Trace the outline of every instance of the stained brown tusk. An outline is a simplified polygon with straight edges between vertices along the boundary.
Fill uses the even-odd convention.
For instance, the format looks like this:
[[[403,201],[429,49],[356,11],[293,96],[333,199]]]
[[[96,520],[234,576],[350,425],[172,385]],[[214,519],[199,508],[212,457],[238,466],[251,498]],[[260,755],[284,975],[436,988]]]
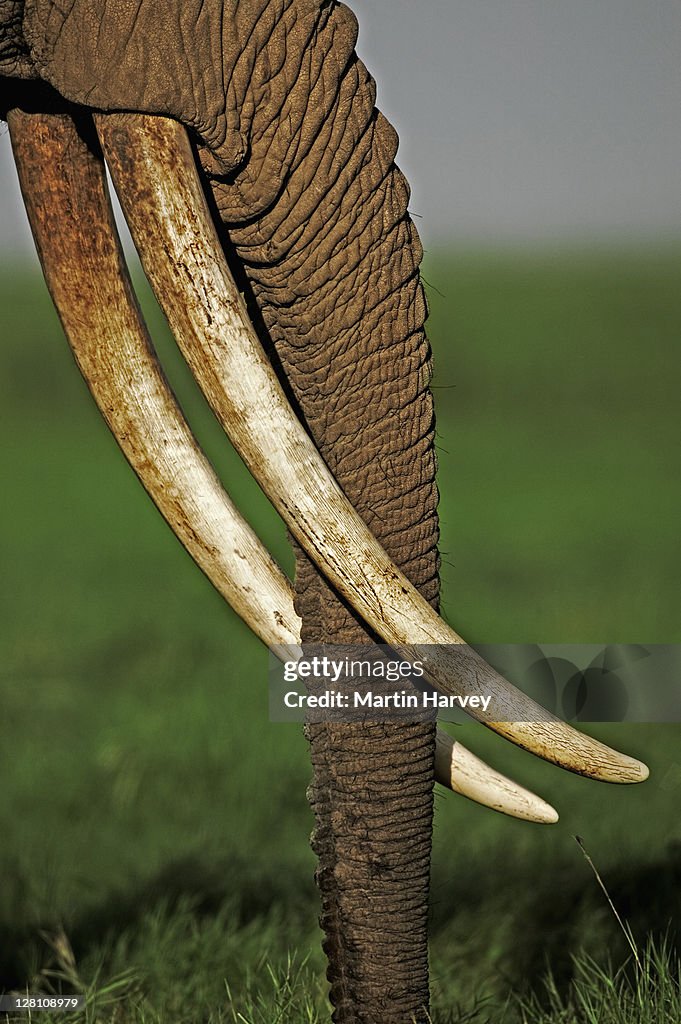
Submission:
[[[241,519],[187,425],[157,361],[130,283],[110,205],[103,160],[86,145],[69,116],[27,114],[15,109],[7,115],[20,184],[45,278],[79,367],[98,406],[124,454],[169,525],[215,587],[266,643],[285,643],[300,627],[282,574],[249,526]],[[90,122],[93,143],[99,147]]]
[[[465,661],[451,653],[450,647],[464,643],[436,614],[392,562],[344,496],[293,413],[247,317],[244,303],[234,284],[208,210],[185,128],[167,118],[113,114],[94,115],[108,164],[143,265],[190,369],[232,442],[305,551],[371,627],[390,644],[422,660],[428,678],[442,692],[469,695],[484,693],[492,696],[495,718],[481,710],[471,710],[472,716],[520,746],[568,770],[608,782],[638,782],[648,777],[646,765],[578,732],[546,711],[504,679],[473,651]]]
[[[192,434],[160,368],[130,282],[111,209],[102,158],[87,145],[70,116],[28,115],[15,109],[8,114],[12,143],[25,203],[45,277],[79,368],[121,449],[155,504],[185,547],[216,588],[268,647],[286,648],[295,659],[300,650],[300,620],[294,609],[292,585],[234,506]],[[555,820],[553,810],[539,798],[511,782],[496,786],[497,774],[444,733],[437,734],[436,780],[449,789],[510,815],[537,821]]]

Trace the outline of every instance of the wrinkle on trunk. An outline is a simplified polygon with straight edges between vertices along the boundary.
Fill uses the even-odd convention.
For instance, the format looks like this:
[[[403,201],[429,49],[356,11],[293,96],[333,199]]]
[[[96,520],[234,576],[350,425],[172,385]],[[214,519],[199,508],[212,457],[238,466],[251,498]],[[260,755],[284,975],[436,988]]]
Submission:
[[[200,160],[211,180],[215,206],[226,228],[228,251],[236,253],[272,353],[312,437],[352,503],[398,565],[433,605],[438,601],[437,519],[429,347],[423,329],[427,309],[418,273],[422,249],[407,212],[409,188],[394,164],[397,135],[375,107],[375,84],[354,52],[358,25],[346,7],[331,0],[142,0],[131,6],[107,0],[31,0],[0,0],[0,35],[9,40],[4,56],[19,77],[39,76],[70,101],[105,111],[127,110],[172,116],[193,130]],[[318,875],[336,1021],[405,1024],[425,1020],[428,999],[426,929],[432,813],[434,725],[321,725],[308,727],[314,775],[310,796],[316,819],[313,844],[321,859]],[[297,550],[296,603],[303,620],[303,641],[367,642],[365,628]]]
[[[23,32],[22,25],[25,0],[0,0],[0,76],[31,78],[35,77],[34,71]]]
[[[335,1021],[398,1024],[426,1021],[428,1001],[427,919],[430,854],[433,743],[431,726],[378,723],[367,725],[316,725],[308,727],[314,775],[309,797],[317,821],[311,844],[319,859],[317,878],[322,898],[321,924],[326,936],[324,947],[329,960],[328,974]]]
[[[251,160],[233,182],[213,182],[213,194],[279,363],[311,435],[354,506],[395,561],[432,604],[438,603],[437,504],[429,348],[423,328],[427,307],[417,272],[422,250],[407,211],[409,188],[394,162],[398,138],[374,106],[374,83],[354,53],[355,22],[343,6],[325,5],[307,58],[298,62],[309,81],[296,80],[295,93],[307,96],[305,109],[279,125],[286,145],[272,129],[251,139]],[[335,1021],[404,1024],[426,1019],[428,1001],[427,920],[432,818],[434,731],[433,724],[308,724],[314,777],[309,793],[316,821],[312,844],[319,858],[318,879]],[[366,644],[373,638],[297,548],[296,607],[303,620],[303,640]],[[275,201],[267,208],[257,189],[270,190],[272,152],[296,152]]]

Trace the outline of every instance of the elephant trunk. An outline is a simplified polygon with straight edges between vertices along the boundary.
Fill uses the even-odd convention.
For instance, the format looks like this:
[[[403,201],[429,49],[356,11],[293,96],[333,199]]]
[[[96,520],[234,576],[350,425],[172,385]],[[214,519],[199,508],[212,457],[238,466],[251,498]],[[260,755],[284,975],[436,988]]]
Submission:
[[[377,723],[373,725],[315,726],[309,729],[314,777],[309,796],[317,821],[311,844],[320,861],[316,876],[322,899],[322,920],[335,1021],[398,1024],[427,1020],[428,994],[427,920],[432,804],[433,736],[429,727]]]
[[[429,347],[423,329],[427,308],[417,272],[422,250],[407,211],[409,188],[394,163],[397,135],[374,106],[374,83],[354,53],[356,25],[346,8],[328,7],[310,40],[295,89],[308,74],[306,106],[291,139],[291,117],[284,100],[279,130],[267,129],[267,145],[255,146],[247,168],[231,183],[215,181],[213,193],[273,352],[307,429],[353,505],[400,568],[434,606],[438,597],[437,519]],[[432,816],[434,728],[431,724],[321,724],[307,725],[313,770],[310,798],[316,821],[312,843],[319,860],[318,877],[335,1022],[398,1024],[426,1020],[428,1003],[427,918]],[[368,644],[372,638],[297,547],[296,605],[303,622],[302,640]],[[268,203],[258,188],[271,186],[271,176],[257,174],[275,152],[290,152],[293,144],[296,152],[274,202]],[[257,218],[245,219],[254,208],[263,210]]]
[[[438,598],[437,519],[429,349],[423,328],[427,308],[417,272],[422,249],[407,213],[409,190],[394,162],[397,135],[375,108],[374,83],[354,52],[358,26],[348,9],[332,0],[191,0],[162,4],[145,0],[131,6],[96,0],[73,0],[65,7],[49,0],[13,3],[0,17],[0,38],[10,26],[8,49],[0,47],[0,73],[45,80],[67,99],[102,111],[125,110],[169,115],[193,129],[200,159],[211,183],[214,206],[265,343],[307,429],[349,499],[391,557],[433,606]],[[330,978],[336,1021],[405,1024],[426,1019],[428,1003],[426,929],[432,809],[434,728],[428,724],[320,725],[308,726],[314,775],[311,793]],[[297,550],[296,605],[303,622],[302,640],[360,644],[370,639],[358,619]],[[97,32],[82,31],[96,21]]]

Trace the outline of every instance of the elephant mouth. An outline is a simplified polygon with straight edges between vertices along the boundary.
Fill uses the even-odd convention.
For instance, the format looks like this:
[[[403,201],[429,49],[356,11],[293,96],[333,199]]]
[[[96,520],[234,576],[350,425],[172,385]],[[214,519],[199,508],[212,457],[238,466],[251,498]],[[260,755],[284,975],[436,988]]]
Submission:
[[[390,559],[341,491],[292,409],[251,325],[211,218],[186,130],[167,118],[127,114],[83,115],[78,124],[68,115],[27,114],[13,109],[7,116],[23,195],[46,279],[75,358],[102,413],[130,464],[176,535],[209,579],[265,644],[299,651],[300,622],[294,609],[291,584],[236,509],[196,441],[164,377],[136,301],[113,220],[105,179],[105,158],[146,273],[187,363],[230,440],[293,534],[317,566],[378,636],[407,653],[428,644],[424,667],[428,680],[443,693],[490,692],[505,721],[491,721],[483,710],[470,712],[487,726],[523,748],[563,768],[602,781],[628,783],[643,781],[649,773],[645,765],[579,732],[542,709],[474,654],[463,671],[455,652],[464,641],[433,610]],[[483,764],[444,733],[437,734],[436,778],[447,787],[518,817],[547,822],[558,820],[552,807]]]

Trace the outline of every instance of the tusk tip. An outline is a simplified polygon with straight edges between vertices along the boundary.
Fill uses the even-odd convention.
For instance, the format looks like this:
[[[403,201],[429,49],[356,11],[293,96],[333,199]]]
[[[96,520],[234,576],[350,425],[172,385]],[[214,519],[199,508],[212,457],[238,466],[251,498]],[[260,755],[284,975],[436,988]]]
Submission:
[[[635,784],[643,782],[649,778],[650,772],[646,764],[633,757],[614,751],[610,748],[604,748],[613,756],[600,763],[597,767],[591,766],[590,771],[582,771],[581,774],[586,774],[600,781],[619,784]]]
[[[649,767],[644,763],[632,758],[631,761],[632,782],[637,783],[646,781],[649,777],[650,773]]]
[[[559,820],[559,814],[552,806],[543,802],[543,807],[537,811],[537,816],[533,819],[537,822],[543,824],[556,824]]]
[[[527,790],[523,790],[521,799],[516,802],[512,816],[531,822],[539,824],[556,824],[559,820],[559,815],[555,808],[536,795]]]
[[[522,748],[564,769],[594,780],[616,784],[631,784],[643,782],[649,777],[649,769],[644,763],[607,745],[585,733],[578,732],[571,725],[556,719],[548,722],[530,722],[486,723],[498,733]]]
[[[436,739],[435,771],[436,779],[452,791],[499,812],[522,820],[543,824],[552,824],[560,819],[555,809],[540,797],[494,770],[461,744],[442,731],[438,731]]]

